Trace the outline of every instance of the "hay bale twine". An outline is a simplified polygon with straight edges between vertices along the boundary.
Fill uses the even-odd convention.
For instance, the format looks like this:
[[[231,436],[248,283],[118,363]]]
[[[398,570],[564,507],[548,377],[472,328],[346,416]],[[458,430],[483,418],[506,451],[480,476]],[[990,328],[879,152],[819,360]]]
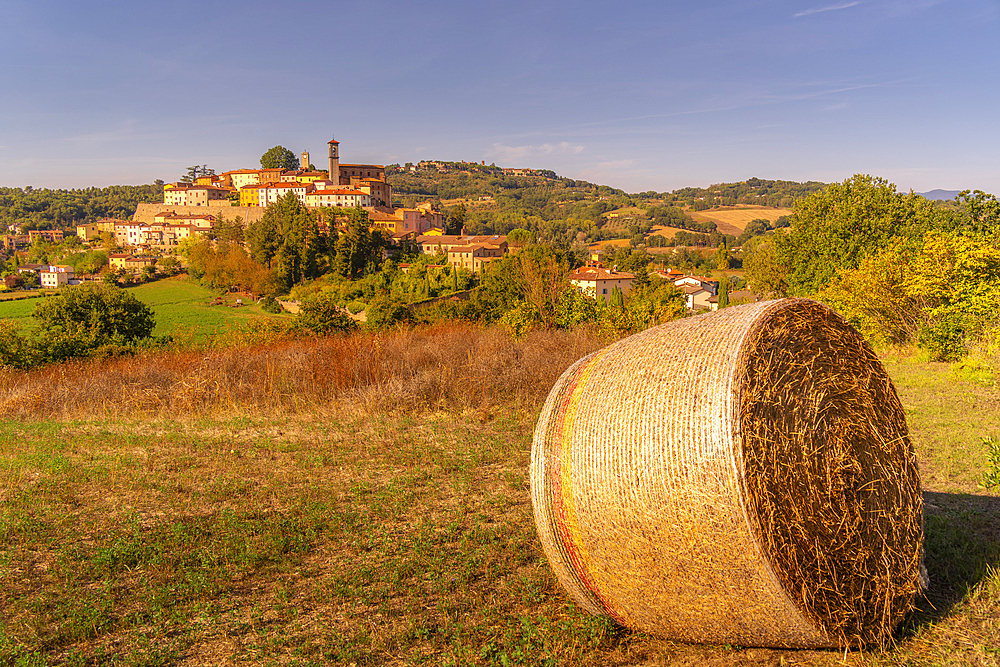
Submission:
[[[663,325],[624,339],[578,361],[561,376],[545,403],[534,435],[531,474],[534,515],[544,550],[560,582],[581,606],[629,627],[663,637],[685,641],[779,647],[847,647],[884,641],[911,607],[918,587],[922,542],[922,509],[917,466],[902,407],[887,373],[863,338],[829,307],[806,299],[787,299],[733,307]]]

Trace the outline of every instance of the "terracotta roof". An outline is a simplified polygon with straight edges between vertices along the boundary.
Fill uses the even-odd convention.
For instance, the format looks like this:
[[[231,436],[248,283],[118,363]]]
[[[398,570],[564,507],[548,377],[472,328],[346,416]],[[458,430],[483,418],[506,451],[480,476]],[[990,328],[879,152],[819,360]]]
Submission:
[[[582,267],[576,272],[568,276],[569,280],[587,281],[606,280],[633,280],[635,276],[629,273],[616,271],[610,271],[602,267],[594,267]]]
[[[376,209],[376,210],[369,212],[369,217],[371,221],[382,222],[401,222],[402,219],[391,214]]]

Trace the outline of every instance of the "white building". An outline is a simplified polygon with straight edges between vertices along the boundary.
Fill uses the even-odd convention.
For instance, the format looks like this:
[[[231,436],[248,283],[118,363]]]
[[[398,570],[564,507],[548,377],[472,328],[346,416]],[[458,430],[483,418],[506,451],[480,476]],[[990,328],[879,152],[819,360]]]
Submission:
[[[609,270],[599,265],[590,264],[579,269],[568,277],[569,281],[582,292],[597,298],[603,298],[605,302],[609,301],[615,287],[619,289],[623,295],[629,293],[634,278],[633,274],[618,271],[614,269]]]

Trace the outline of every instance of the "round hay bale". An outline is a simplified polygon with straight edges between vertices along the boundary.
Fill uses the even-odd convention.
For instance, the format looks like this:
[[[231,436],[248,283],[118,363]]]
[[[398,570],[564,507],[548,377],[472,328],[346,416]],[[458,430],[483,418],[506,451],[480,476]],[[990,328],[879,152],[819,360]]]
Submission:
[[[804,299],[786,299],[733,307],[659,326],[615,343],[575,363],[559,379],[545,403],[534,435],[531,474],[534,515],[544,550],[560,582],[582,607],[632,628],[677,641],[776,647],[849,647],[884,641],[911,607],[918,588],[922,545],[922,508],[916,459],[899,399],[884,368],[862,337],[829,307]]]

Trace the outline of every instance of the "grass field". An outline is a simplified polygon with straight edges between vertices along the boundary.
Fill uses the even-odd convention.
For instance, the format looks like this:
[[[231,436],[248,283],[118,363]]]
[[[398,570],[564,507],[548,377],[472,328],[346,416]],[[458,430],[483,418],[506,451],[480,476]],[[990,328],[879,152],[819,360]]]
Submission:
[[[244,306],[234,307],[238,294],[228,294],[223,297],[223,305],[212,305],[220,292],[202,287],[185,276],[158,281],[128,289],[132,294],[152,308],[156,317],[156,328],[153,335],[168,335],[180,330],[194,332],[194,339],[200,339],[212,333],[225,330],[229,322],[242,323],[256,319],[282,317],[287,318],[291,315],[276,316],[265,313],[255,302],[244,299]]]
[[[788,209],[754,206],[741,206],[733,208],[726,208],[698,212],[692,211],[686,211],[694,220],[699,222],[712,221],[716,222],[721,233],[738,235],[742,233],[748,223],[755,219],[766,219],[772,222],[783,216],[792,214],[792,210]]]
[[[154,313],[156,324],[153,334],[157,336],[180,334],[193,340],[200,340],[215,332],[224,331],[231,322],[237,324],[260,318],[292,317],[288,315],[275,316],[263,312],[257,304],[251,301],[238,308],[232,307],[238,295],[226,295],[223,300],[225,305],[211,305],[219,293],[202,287],[184,275],[149,283],[127,289],[137,298],[151,307]],[[13,301],[0,301],[0,318],[15,320],[28,332],[36,328],[31,315],[39,298]]]
[[[37,372],[19,385],[5,375],[1,405],[20,400],[23,419],[0,421],[0,576],[6,595],[0,602],[0,665],[238,665],[720,665],[998,665],[1000,649],[1000,497],[977,487],[987,459],[982,437],[1000,431],[1000,400],[992,383],[956,376],[946,365],[921,363],[906,355],[885,357],[910,419],[925,486],[927,564],[932,588],[889,647],[847,653],[684,645],[630,632],[585,614],[569,600],[552,575],[535,536],[528,482],[531,434],[540,401],[563,366],[599,343],[565,335],[531,335],[515,343],[495,333],[456,330],[255,350],[166,356]],[[95,411],[82,397],[60,387],[84,378],[108,392],[109,411]],[[184,390],[202,398],[173,404],[168,417],[154,403]],[[343,378],[342,390],[316,389],[317,370]],[[72,402],[61,418],[32,392]],[[220,393],[241,380],[262,388],[257,394]],[[361,352],[378,347],[383,371]]]

